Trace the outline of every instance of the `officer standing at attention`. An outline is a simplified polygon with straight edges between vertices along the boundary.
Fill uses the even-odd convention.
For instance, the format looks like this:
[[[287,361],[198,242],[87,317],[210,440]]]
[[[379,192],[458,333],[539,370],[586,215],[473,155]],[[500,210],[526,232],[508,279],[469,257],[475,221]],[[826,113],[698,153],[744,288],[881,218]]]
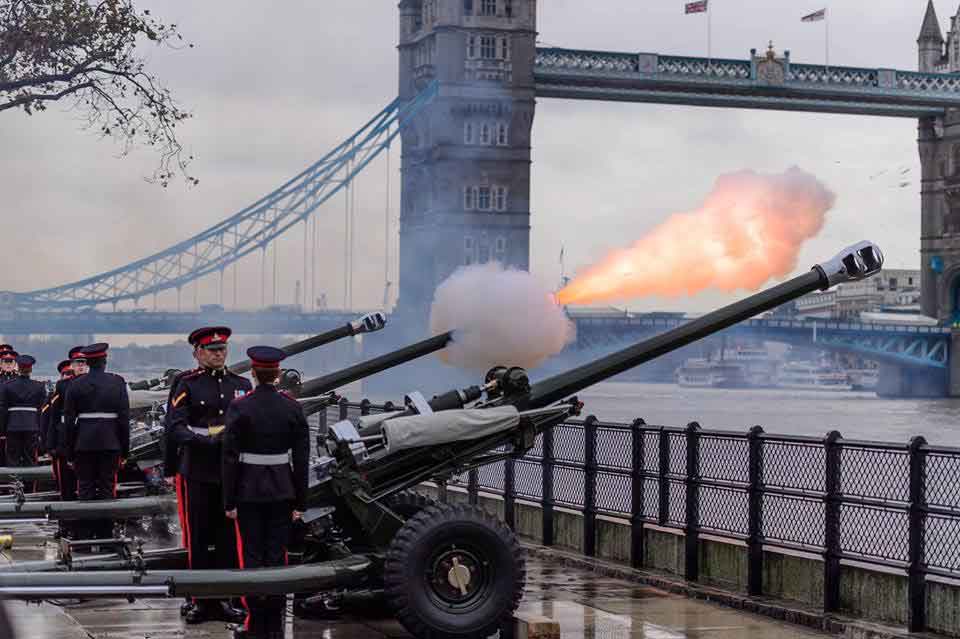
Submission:
[[[278,389],[281,362],[286,356],[281,349],[259,345],[246,351],[252,363],[256,389],[249,395],[232,403],[228,409],[223,444],[223,506],[228,518],[235,520],[238,539],[237,549],[242,569],[284,566],[293,522],[301,517],[305,509],[308,482],[309,429],[303,410],[299,403]],[[285,596],[249,597],[244,599],[248,614],[243,628],[235,631],[235,638],[282,639]]]
[[[88,372],[87,362],[82,353],[84,346],[75,346],[68,353],[71,375],[58,381],[44,411],[43,417],[47,423],[46,430],[46,448],[50,454],[60,496],[62,501],[73,501],[77,499],[77,478],[72,464],[68,461],[63,408],[67,391],[71,382]],[[72,531],[70,525],[61,522],[61,534]]]
[[[61,465],[67,466],[66,462],[61,460],[57,453],[59,428],[63,410],[57,410],[55,423],[51,414],[53,406],[62,409],[62,400],[66,382],[74,378],[73,363],[68,359],[60,362],[57,368],[60,377],[41,410],[40,419],[40,428],[41,448],[48,452],[51,460],[51,467],[62,502],[76,500],[76,479],[70,468],[71,482],[72,486],[69,494],[65,494],[63,476]],[[55,538],[69,536],[69,526],[67,522],[60,520]]]
[[[78,482],[78,499],[83,500],[104,500],[114,498],[116,494],[117,476],[123,460],[129,455],[130,435],[130,409],[126,382],[122,377],[106,372],[108,344],[98,343],[83,348],[81,353],[89,368],[89,372],[71,381],[68,386],[63,406],[66,458],[73,463]],[[95,525],[96,530],[91,530],[93,538],[112,538],[112,521],[105,520]]]
[[[0,383],[4,383],[12,381],[17,378],[17,371],[16,358],[20,355],[8,345],[0,345]]]
[[[227,409],[234,399],[243,396],[253,388],[248,380],[226,370],[227,343],[232,331],[226,327],[206,327],[194,331],[188,338],[201,368],[182,377],[171,404],[170,429],[174,442],[180,451],[178,469],[183,480],[182,491],[185,508],[184,518],[187,524],[188,560],[191,569],[229,569],[237,566],[235,529],[224,516],[221,474],[221,445]],[[194,624],[217,619],[239,624],[245,613],[222,600],[196,599],[194,608],[187,611],[184,617],[187,623]]]
[[[62,387],[61,382],[72,379],[74,375],[70,358],[60,362],[57,367],[58,378],[53,389],[49,392],[45,404],[41,407],[40,416],[40,453],[48,452],[53,460],[56,454],[56,438],[51,433],[51,426],[50,415],[51,401],[59,404],[62,397],[58,392]],[[53,471],[56,478],[57,470],[54,463]]]
[[[0,432],[7,435],[7,465],[21,467],[35,465],[37,461],[40,429],[39,414],[46,398],[46,388],[45,383],[29,379],[36,360],[28,355],[21,355],[16,360],[19,372],[18,378],[0,386]]]

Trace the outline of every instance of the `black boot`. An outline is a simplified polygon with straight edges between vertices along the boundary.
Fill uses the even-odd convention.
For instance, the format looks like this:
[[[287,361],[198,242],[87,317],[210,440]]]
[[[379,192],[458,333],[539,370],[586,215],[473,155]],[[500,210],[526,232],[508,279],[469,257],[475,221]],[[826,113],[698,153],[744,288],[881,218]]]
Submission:
[[[219,612],[221,619],[229,623],[243,624],[247,615],[247,611],[233,607],[228,601],[219,602]]]
[[[201,601],[191,608],[184,616],[186,623],[191,625],[198,624],[217,619],[218,615],[210,614],[215,611],[210,605]]]
[[[196,607],[196,604],[191,600],[186,600],[180,607],[180,616],[185,617],[190,611]]]

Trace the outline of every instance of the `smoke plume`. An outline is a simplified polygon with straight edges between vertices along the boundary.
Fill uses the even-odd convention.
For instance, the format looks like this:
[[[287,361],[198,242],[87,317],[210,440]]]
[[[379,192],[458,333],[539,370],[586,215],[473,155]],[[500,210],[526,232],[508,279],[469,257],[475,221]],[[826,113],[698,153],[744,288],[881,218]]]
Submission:
[[[721,176],[700,209],[673,215],[627,248],[616,250],[578,276],[557,295],[560,304],[572,304],[655,295],[670,297],[693,294],[712,288],[727,292],[756,289],[770,279],[784,277],[794,270],[802,243],[818,234],[835,200],[834,194],[813,176],[794,166],[781,175],[763,175],[749,170]]]
[[[496,262],[459,269],[437,288],[431,310],[430,327],[434,336],[454,329],[454,341],[439,355],[446,363],[466,369],[486,370],[496,365],[517,366],[532,368],[563,349],[574,337],[574,326],[556,303],[551,292],[539,283],[526,271],[506,270]]]

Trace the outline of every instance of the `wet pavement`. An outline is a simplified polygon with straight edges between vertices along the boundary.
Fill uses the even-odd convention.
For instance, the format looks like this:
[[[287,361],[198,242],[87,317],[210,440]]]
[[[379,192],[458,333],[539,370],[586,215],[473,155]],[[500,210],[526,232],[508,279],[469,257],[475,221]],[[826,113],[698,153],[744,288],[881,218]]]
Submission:
[[[688,638],[805,639],[826,636],[808,630],[619,580],[603,577],[590,572],[530,559],[528,563],[527,589],[518,613],[546,617],[559,622],[563,638],[618,639],[679,639]],[[178,616],[179,600],[161,599],[129,602],[118,600],[98,600],[79,603],[55,602],[39,605],[8,601],[7,610],[12,616],[18,639],[226,639],[232,635],[222,621],[187,627]],[[385,616],[377,619],[346,618],[338,621],[314,621],[295,619],[289,614],[287,637],[298,639],[381,639],[410,637],[396,621]],[[15,546],[0,561],[40,559],[54,555],[53,545],[45,542],[52,529],[34,525],[20,525],[0,532],[14,532]]]

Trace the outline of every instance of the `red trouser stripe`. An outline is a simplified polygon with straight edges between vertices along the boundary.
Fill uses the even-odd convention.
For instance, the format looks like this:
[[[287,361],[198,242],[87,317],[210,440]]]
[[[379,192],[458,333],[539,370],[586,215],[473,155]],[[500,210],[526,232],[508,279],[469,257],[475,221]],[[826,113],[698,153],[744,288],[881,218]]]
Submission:
[[[183,508],[183,524],[185,532],[185,541],[188,552],[188,565],[191,569],[193,566],[191,546],[191,536],[189,520],[189,502],[188,491],[185,482],[179,474],[180,480]]]
[[[234,521],[237,541],[238,563],[240,570],[245,568],[244,563],[243,544],[242,537],[239,525],[239,521],[236,518]],[[245,630],[249,630],[251,621],[251,612],[245,596],[240,598],[242,603],[247,612],[247,615],[245,619],[244,626]]]
[[[175,477],[175,485],[178,507],[178,516],[181,529],[181,534],[183,547],[189,550],[188,525],[186,521],[185,508],[185,496],[183,488],[183,483],[182,476],[178,474]]]

